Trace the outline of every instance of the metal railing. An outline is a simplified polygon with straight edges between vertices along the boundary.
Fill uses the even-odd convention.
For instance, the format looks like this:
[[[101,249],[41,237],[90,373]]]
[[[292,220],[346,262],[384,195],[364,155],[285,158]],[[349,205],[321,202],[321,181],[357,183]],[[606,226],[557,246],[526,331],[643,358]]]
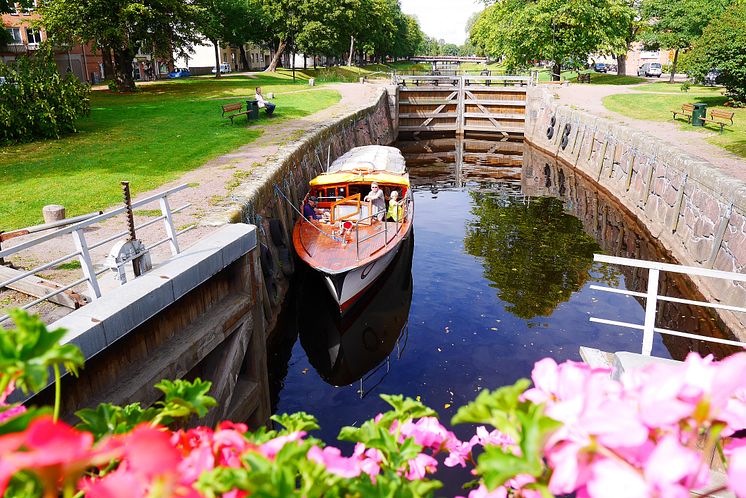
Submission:
[[[528,75],[484,75],[480,74],[468,75],[406,75],[396,74],[394,79],[397,84],[405,86],[409,83],[416,86],[425,85],[438,86],[442,84],[456,86],[468,86],[476,84],[480,84],[486,86],[498,85],[509,86],[526,86],[535,84],[537,78],[534,74]]]
[[[128,207],[123,206],[36,238],[21,243],[15,246],[0,251],[0,259],[7,258],[39,245],[67,235],[72,237],[75,249],[74,251],[26,271],[20,271],[13,277],[0,282],[0,290],[22,280],[35,275],[40,272],[57,266],[75,258],[79,261],[83,276],[71,283],[51,289],[49,293],[21,306],[22,309],[27,309],[84,283],[87,285],[90,300],[99,299],[102,294],[97,277],[111,269],[107,268],[96,270],[89,251],[128,236],[130,231],[124,230],[94,243],[89,243],[84,232],[85,229],[126,212]],[[166,237],[148,245],[146,249],[150,250],[169,242],[173,256],[180,252],[177,237],[194,227],[190,226],[178,232],[174,226],[172,215],[189,207],[191,202],[172,210],[168,201],[168,196],[189,187],[185,184],[131,203],[131,210],[156,202],[160,205],[161,215],[134,227],[137,231],[163,220]],[[0,324],[8,319],[9,315],[0,315]]]
[[[642,354],[650,357],[652,350],[654,333],[663,334],[733,346],[746,347],[746,343],[742,342],[660,328],[655,326],[658,301],[678,303],[736,312],[746,313],[746,307],[735,306],[659,295],[659,287],[660,273],[665,272],[713,278],[732,281],[746,282],[746,274],[737,273],[641,260],[594,254],[594,261],[598,262],[644,269],[648,269],[648,278],[647,293],[639,292],[594,285],[590,285],[591,289],[628,296],[632,296],[646,299],[644,324],[640,324],[590,317],[591,322],[643,330]]]

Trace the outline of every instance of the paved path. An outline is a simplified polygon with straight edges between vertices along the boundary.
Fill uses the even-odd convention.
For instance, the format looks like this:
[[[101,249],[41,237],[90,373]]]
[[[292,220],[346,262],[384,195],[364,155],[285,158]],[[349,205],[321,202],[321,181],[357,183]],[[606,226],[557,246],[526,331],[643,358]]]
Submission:
[[[560,102],[588,111],[599,116],[622,122],[634,128],[645,132],[684,150],[691,155],[710,162],[727,174],[746,182],[746,160],[706,141],[708,137],[719,132],[688,131],[673,121],[667,122],[640,120],[624,116],[606,109],[603,105],[602,101],[604,97],[615,94],[626,93],[642,94],[628,86],[606,85],[583,85],[575,84],[564,87],[557,87],[552,89],[559,96]],[[646,84],[634,85],[640,87]]]

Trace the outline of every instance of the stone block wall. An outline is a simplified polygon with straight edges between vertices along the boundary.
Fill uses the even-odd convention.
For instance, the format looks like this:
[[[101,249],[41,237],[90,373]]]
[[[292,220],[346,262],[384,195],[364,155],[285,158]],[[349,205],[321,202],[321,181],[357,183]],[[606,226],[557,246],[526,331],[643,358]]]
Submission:
[[[725,175],[710,163],[691,156],[674,146],[622,124],[558,103],[547,89],[540,86],[530,88],[527,93],[526,123],[525,138],[527,142],[565,163],[589,178],[631,212],[643,226],[669,250],[679,264],[742,273],[746,264],[746,184]],[[702,277],[692,279],[708,301],[740,306],[746,304],[746,284]],[[736,337],[746,341],[746,315],[738,313],[721,312],[719,316]]]

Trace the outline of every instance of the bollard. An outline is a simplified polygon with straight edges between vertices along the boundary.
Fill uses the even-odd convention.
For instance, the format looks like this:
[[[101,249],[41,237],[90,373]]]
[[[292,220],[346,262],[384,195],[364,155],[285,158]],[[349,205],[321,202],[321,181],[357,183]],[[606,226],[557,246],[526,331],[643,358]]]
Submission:
[[[266,96],[267,98],[268,99],[274,99],[274,97],[275,97],[273,92],[269,92],[269,94],[268,92]]]
[[[364,84],[366,82],[366,78],[364,77],[360,77],[359,79],[359,83]]]
[[[315,86],[315,80],[314,78],[311,78],[308,80],[309,86]]]
[[[65,219],[65,210],[64,206],[58,205],[47,205],[43,207],[42,212],[45,223],[50,223],[55,221],[59,221]]]

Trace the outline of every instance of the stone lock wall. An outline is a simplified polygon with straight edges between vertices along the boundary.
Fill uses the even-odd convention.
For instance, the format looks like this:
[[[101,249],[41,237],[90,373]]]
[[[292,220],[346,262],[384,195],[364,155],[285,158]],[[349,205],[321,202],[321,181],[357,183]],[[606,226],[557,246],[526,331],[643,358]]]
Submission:
[[[674,146],[619,123],[559,104],[544,87],[530,87],[527,96],[525,141],[572,167],[592,180],[633,214],[642,225],[670,251],[673,258],[681,264],[734,272],[743,272],[746,265],[746,184],[725,175],[710,163],[689,155]],[[692,278],[707,300],[742,307],[746,302],[746,287],[740,283],[704,278]],[[746,341],[746,315],[721,311],[719,316],[736,337]]]
[[[291,245],[293,225],[298,216],[297,210],[309,188],[308,182],[326,169],[329,164],[353,147],[373,144],[388,145],[397,137],[389,100],[389,92],[383,87],[371,101],[346,115],[333,119],[300,137],[292,143],[282,147],[262,165],[252,170],[250,174],[233,193],[231,206],[207,219],[206,223],[220,225],[228,223],[243,222],[257,225],[264,282],[264,313],[267,323],[267,334],[273,329],[294,268]]]

